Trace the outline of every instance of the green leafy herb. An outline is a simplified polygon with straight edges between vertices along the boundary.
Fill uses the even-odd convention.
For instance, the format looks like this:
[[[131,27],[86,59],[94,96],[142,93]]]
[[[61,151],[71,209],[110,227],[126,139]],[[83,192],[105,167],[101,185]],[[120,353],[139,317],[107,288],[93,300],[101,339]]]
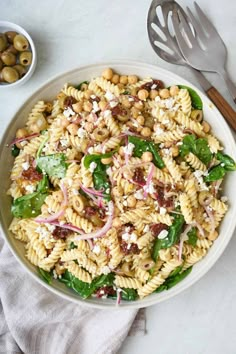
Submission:
[[[203,109],[203,105],[202,101],[200,97],[196,92],[196,91],[191,88],[187,86],[182,85],[178,85],[178,87],[183,89],[187,89],[191,98],[192,107],[196,109],[202,110]]]
[[[196,246],[197,240],[198,239],[197,234],[197,230],[194,226],[187,234],[188,238],[187,243],[193,246]]]
[[[130,95],[131,93],[129,91],[125,90],[122,94],[125,95]]]
[[[236,164],[234,160],[228,155],[218,152],[216,155],[217,160],[221,162],[221,166],[227,171],[235,171],[236,169]]]
[[[15,143],[11,148],[11,153],[13,157],[17,157],[19,155],[20,151],[20,150],[16,145]]]
[[[47,284],[51,284],[52,280],[52,275],[51,273],[46,271],[39,267],[37,267],[38,272],[40,276]]]
[[[225,168],[219,165],[218,165],[214,167],[209,171],[209,172],[207,176],[204,177],[204,181],[207,182],[212,182],[223,178],[226,173],[226,172]]]
[[[183,215],[175,214],[173,223],[172,224],[169,228],[167,236],[163,239],[160,239],[156,238],[153,249],[152,256],[153,260],[156,262],[158,256],[159,250],[164,248],[165,249],[170,247],[178,242],[184,223],[184,219]]]
[[[183,265],[179,265],[181,266],[177,266],[170,274],[169,277],[173,277],[180,273],[182,271]]]
[[[123,300],[130,301],[135,301],[137,299],[138,295],[136,290],[135,289],[123,288],[121,293],[121,297]]]
[[[73,243],[75,242],[71,242],[68,248],[69,250],[77,248],[77,246]]]
[[[66,157],[63,153],[59,153],[57,154],[53,154],[45,156],[41,156],[36,159],[37,168],[38,168],[44,173],[51,177],[56,177],[61,178],[65,177],[66,171],[68,166],[66,162]]]
[[[137,157],[141,157],[144,152],[148,151],[152,153],[153,157],[153,162],[156,167],[161,168],[165,167],[165,165],[161,157],[158,152],[158,145],[152,142],[141,139],[137,137],[131,136],[128,137],[128,142],[134,144],[135,146],[134,150],[133,151],[133,156]]]
[[[108,153],[104,154],[96,154],[86,155],[84,159],[84,164],[85,168],[89,168],[91,163],[93,162],[97,163],[98,162],[102,160],[100,159],[107,158],[108,158],[114,155],[117,151],[118,150],[113,150]]]
[[[107,274],[109,275],[102,275],[94,279],[90,284],[84,282],[80,280],[74,276],[67,270],[65,272],[59,280],[64,283],[67,287],[71,288],[78,293],[81,297],[86,298],[87,298],[93,294],[98,288],[105,286],[109,286],[113,284],[114,278],[114,274],[112,273]]]
[[[47,193],[35,192],[34,193],[28,194],[18,198],[14,200],[11,209],[12,214],[16,217],[19,218],[29,218],[38,216],[41,212],[41,206],[42,206],[47,195]]]
[[[203,163],[207,165],[211,160],[213,156],[213,155],[210,150],[208,144],[207,139],[202,138],[196,139],[195,135],[186,135],[183,140],[183,143],[180,148],[180,155],[183,157],[187,155],[187,154],[191,152],[199,158]]]
[[[192,270],[192,267],[191,267],[180,273],[181,272],[179,272],[174,275],[169,276],[161,286],[160,286],[153,292],[158,293],[159,293],[165,290],[168,290],[180,282],[188,276]]]
[[[87,84],[88,86],[89,82],[88,81],[84,81],[82,82],[78,85],[74,87],[78,90],[81,90],[83,84]]]
[[[49,189],[49,183],[48,179],[46,175],[43,175],[43,177],[39,182],[38,186],[37,187],[37,192],[43,193],[47,193]]]

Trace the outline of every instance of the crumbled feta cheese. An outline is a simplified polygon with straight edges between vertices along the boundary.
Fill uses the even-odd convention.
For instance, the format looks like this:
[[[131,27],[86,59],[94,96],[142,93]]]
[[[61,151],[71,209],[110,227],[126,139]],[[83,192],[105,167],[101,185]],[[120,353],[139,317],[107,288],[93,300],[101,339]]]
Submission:
[[[91,154],[94,152],[94,148],[93,147],[89,147],[88,149],[88,153]]]
[[[111,116],[111,111],[110,110],[106,110],[103,112],[104,118],[107,118]]]
[[[130,155],[132,155],[133,151],[133,150],[135,147],[136,146],[132,143],[128,143],[128,145],[123,148],[124,153]]]
[[[33,193],[35,191],[36,187],[33,185],[27,185],[25,188],[25,190],[31,193]]]
[[[200,190],[200,191],[204,191],[204,190],[208,191],[209,189],[203,180],[203,177],[201,177],[207,174],[207,172],[204,172],[200,170],[197,170],[193,172],[193,174],[196,178],[199,184]]]
[[[160,102],[161,100],[160,96],[156,96],[155,99],[156,102]]]
[[[97,102],[95,101],[93,101],[93,110],[95,113],[99,111],[100,109]]]
[[[69,118],[71,116],[75,115],[75,112],[69,107],[65,109],[63,113],[65,117]]]
[[[137,240],[137,235],[134,233],[133,232],[130,236],[130,241],[132,242],[136,242]]]
[[[77,132],[78,137],[82,138],[86,136],[87,133],[86,132],[82,127],[80,127]]]
[[[123,200],[123,205],[126,207],[128,204],[126,200],[124,202]]]
[[[156,190],[155,189],[152,181],[148,184],[150,185],[145,185],[143,188],[146,192],[151,194],[155,193]]]
[[[131,226],[126,226],[125,228],[125,232],[128,233],[129,233],[131,228],[129,227]]]
[[[69,186],[71,187],[73,183],[73,180],[70,178],[68,178],[67,181]]]
[[[79,193],[80,192],[76,189],[72,189],[73,196],[74,195],[78,195]]]
[[[128,241],[130,236],[130,234],[126,232],[123,234],[122,235],[122,239],[126,241]]]
[[[110,188],[108,188],[105,190],[106,194],[110,193]]]
[[[143,200],[144,199],[143,194],[143,190],[139,189],[141,190],[139,190],[134,193],[134,197],[138,200]]]
[[[94,253],[98,255],[100,254],[101,250],[101,249],[99,245],[95,245],[93,248],[92,252],[93,250],[93,254]]]
[[[149,225],[145,225],[144,230],[143,228],[143,232],[145,232],[145,233],[150,231],[150,229]]]
[[[175,99],[172,97],[169,98],[164,100],[164,106],[168,109],[172,108],[175,102]]]
[[[113,108],[117,106],[118,104],[118,102],[114,100],[112,101],[110,101],[110,107]]]
[[[164,155],[170,155],[170,150],[166,148],[167,149],[163,149],[162,151]]]
[[[35,232],[39,234],[39,239],[41,240],[49,236],[50,234],[48,230],[47,231],[46,227],[42,226],[38,226],[35,230]]]
[[[110,101],[116,97],[109,91],[107,91],[105,95],[104,95],[107,100]]]
[[[155,131],[155,135],[161,135],[165,132],[164,131],[161,127],[157,127],[157,129]]]
[[[163,230],[159,233],[158,238],[159,239],[163,239],[167,237],[168,233],[168,231],[167,230]]]
[[[97,163],[93,162],[91,162],[89,166],[89,170],[92,174],[97,166]]]
[[[160,207],[160,215],[165,215],[167,211],[166,208],[162,207]]]
[[[55,230],[56,226],[49,224],[47,224],[47,229],[51,232],[53,232]]]
[[[53,271],[53,278],[56,279],[57,279],[57,276],[58,278],[55,268]]]
[[[184,143],[181,141],[179,142],[175,145],[180,146]]]
[[[151,90],[155,90],[157,88],[157,84],[153,84],[151,87]]]
[[[130,243],[127,245],[127,249],[130,249],[131,248],[131,244]]]
[[[222,196],[221,199],[222,202],[227,202],[228,201],[228,197],[224,196]]]
[[[30,166],[29,162],[25,161],[27,162],[22,163],[22,167],[24,170],[28,170]]]
[[[107,266],[105,266],[101,268],[101,272],[104,274],[109,274],[111,271],[109,267]]]
[[[96,99],[96,94],[95,96],[94,94],[90,96],[93,100]]]
[[[134,99],[133,97],[129,97],[128,100],[129,101],[131,102],[135,100]]]
[[[68,139],[64,138],[60,138],[60,143],[62,147],[68,147],[69,146],[69,142]]]

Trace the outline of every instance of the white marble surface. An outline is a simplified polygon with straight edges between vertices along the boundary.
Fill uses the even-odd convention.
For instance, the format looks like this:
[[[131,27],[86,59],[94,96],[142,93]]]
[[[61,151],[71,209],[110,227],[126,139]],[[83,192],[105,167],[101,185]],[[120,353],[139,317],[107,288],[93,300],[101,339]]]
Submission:
[[[146,17],[151,0],[140,1],[128,0],[111,1],[107,0],[40,0],[26,0],[22,2],[15,0],[0,0],[0,19],[14,22],[22,26],[29,31],[35,41],[38,54],[38,64],[35,74],[28,83],[18,89],[9,89],[5,91],[0,90],[0,129],[1,135],[15,112],[32,92],[49,79],[62,72],[81,65],[116,59],[132,59],[145,61],[166,68],[175,72],[198,85],[186,68],[173,66],[164,62],[157,57],[149,44],[146,29]],[[209,272],[196,284],[175,298],[147,309],[147,334],[143,337],[131,337],[127,338],[119,353],[124,354],[141,353],[154,354],[236,354],[236,326],[235,322],[236,314],[236,265],[235,261],[236,241],[234,236],[228,247],[221,258]],[[235,42],[236,8],[235,1],[229,0],[222,1],[218,0],[197,0],[220,32],[228,50],[227,68],[232,79],[236,83],[236,51]],[[233,102],[218,75],[209,72],[207,76],[230,103]],[[180,0],[180,4],[192,6],[192,1]]]

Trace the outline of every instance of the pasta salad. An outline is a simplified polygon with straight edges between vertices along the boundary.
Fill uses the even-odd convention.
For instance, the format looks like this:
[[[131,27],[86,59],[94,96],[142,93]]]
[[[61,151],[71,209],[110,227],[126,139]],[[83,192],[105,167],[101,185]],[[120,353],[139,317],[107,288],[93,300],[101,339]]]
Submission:
[[[141,299],[150,294],[168,290],[186,277],[191,271],[193,265],[204,257],[218,235],[218,228],[228,208],[227,199],[221,192],[221,184],[227,172],[236,170],[235,160],[223,153],[222,143],[213,135],[209,124],[205,121],[201,99],[193,89],[179,84],[166,88],[161,80],[150,78],[139,79],[136,75],[119,75],[108,67],[100,76],[75,86],[66,84],[52,102],[38,101],[29,115],[25,126],[17,130],[15,138],[10,145],[15,158],[10,177],[11,183],[8,193],[13,199],[11,208],[13,219],[9,228],[14,237],[25,244],[26,258],[37,267],[41,277],[50,284],[54,277],[75,291],[83,298],[94,296],[101,298],[111,297],[119,301]]]

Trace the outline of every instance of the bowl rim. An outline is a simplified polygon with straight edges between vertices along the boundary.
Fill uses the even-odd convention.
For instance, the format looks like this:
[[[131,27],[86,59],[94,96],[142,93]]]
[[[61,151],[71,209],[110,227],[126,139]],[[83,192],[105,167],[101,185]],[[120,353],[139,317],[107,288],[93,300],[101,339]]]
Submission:
[[[148,307],[169,299],[182,292],[202,278],[212,267],[220,257],[229,243],[236,225],[236,216],[229,226],[227,239],[222,240],[223,246],[217,250],[217,258],[212,257],[208,259],[204,259],[205,266],[200,273],[191,274],[191,280],[189,280],[187,284],[182,282],[181,288],[177,285],[173,288],[171,292],[166,291],[164,298],[160,297],[160,299],[147,297],[142,300],[138,300],[131,302],[123,303],[119,306],[112,305],[103,303],[99,304],[92,303],[83,299],[78,295],[76,293],[69,295],[54,287],[47,284],[35,273],[28,266],[21,258],[19,254],[15,251],[7,235],[4,231],[2,223],[0,221],[0,229],[5,240],[14,256],[30,275],[40,284],[56,295],[78,304],[83,304],[89,307],[94,308],[114,310],[119,309],[136,309],[144,307]],[[216,112],[230,140],[234,145],[234,157],[236,157],[236,150],[234,138],[228,125],[220,113],[204,93],[193,84],[187,80],[178,75],[158,66],[141,61],[128,60],[122,59],[124,60],[112,60],[80,66],[56,75],[42,84],[39,88],[29,95],[23,103],[17,110],[12,118],[9,122],[2,136],[1,149],[3,146],[3,142],[8,134],[11,124],[18,115],[24,106],[28,104],[36,96],[47,86],[54,83],[59,79],[65,76],[85,70],[95,68],[113,67],[117,65],[125,65],[142,69],[159,72],[163,74],[170,75],[172,80],[179,80],[184,83],[189,85],[200,94],[211,108]],[[2,219],[2,214],[0,209],[0,219]]]
[[[29,42],[31,48],[32,54],[32,62],[26,74],[20,79],[12,83],[3,83],[5,84],[0,83],[0,90],[2,89],[6,89],[22,85],[23,84],[30,79],[30,78],[33,74],[35,70],[37,62],[37,57],[36,48],[33,40],[29,33],[22,27],[19,25],[12,22],[6,21],[1,21],[0,19],[0,27],[5,27],[16,31],[22,34],[26,37]]]

